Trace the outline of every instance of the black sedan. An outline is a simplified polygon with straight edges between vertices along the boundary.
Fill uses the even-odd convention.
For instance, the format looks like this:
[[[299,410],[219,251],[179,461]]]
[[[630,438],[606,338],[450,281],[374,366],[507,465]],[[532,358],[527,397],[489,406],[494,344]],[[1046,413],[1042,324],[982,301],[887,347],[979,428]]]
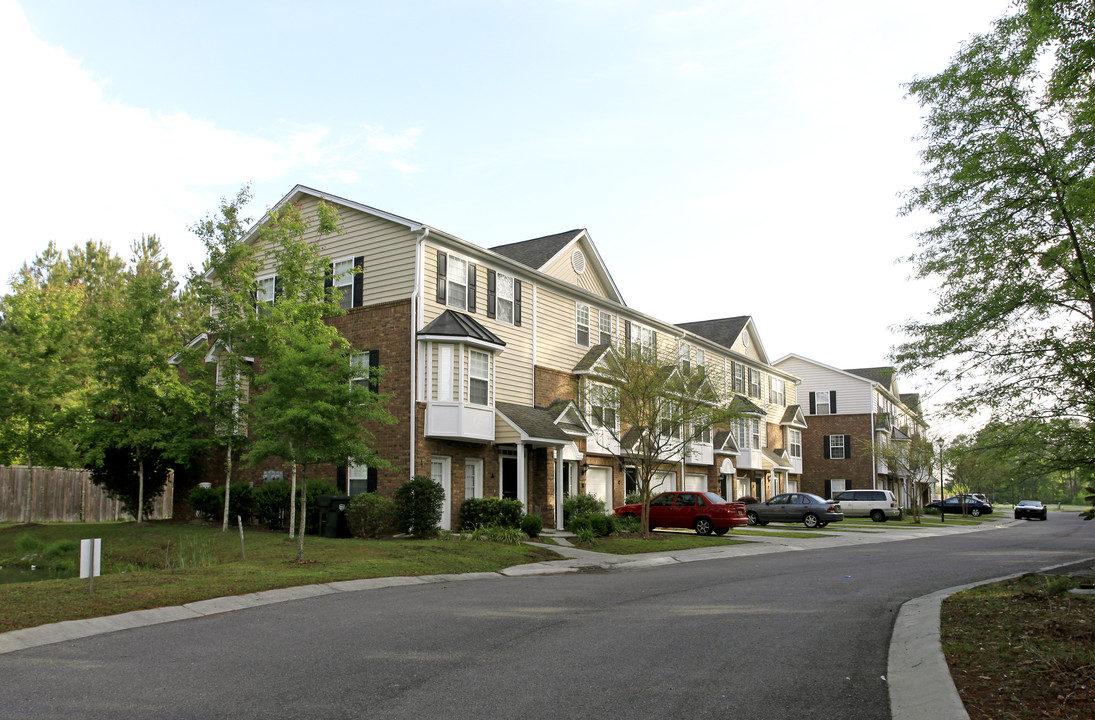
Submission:
[[[992,506],[986,502],[980,501],[969,495],[963,496],[955,496],[948,498],[942,502],[935,500],[927,504],[927,508],[941,509],[945,513],[967,514],[973,517],[978,517],[984,514],[991,514],[993,510]]]
[[[1014,519],[1024,518],[1028,520],[1035,519],[1039,519],[1044,521],[1048,519],[1048,511],[1045,505],[1039,500],[1021,500],[1014,508]]]
[[[750,525],[766,525],[770,522],[783,522],[802,523],[809,528],[823,527],[829,523],[843,520],[843,514],[839,505],[813,494],[807,493],[785,493],[773,497],[767,501],[746,505],[745,510]]]

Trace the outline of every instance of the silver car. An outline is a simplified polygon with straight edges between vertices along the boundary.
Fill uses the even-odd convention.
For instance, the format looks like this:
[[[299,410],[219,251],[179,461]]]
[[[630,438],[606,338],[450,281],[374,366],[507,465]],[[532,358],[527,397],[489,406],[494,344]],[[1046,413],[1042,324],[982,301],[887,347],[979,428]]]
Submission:
[[[777,495],[764,502],[746,505],[746,515],[750,525],[766,525],[770,522],[802,523],[808,528],[825,527],[829,522],[843,521],[843,514],[839,505],[813,494],[797,492]]]

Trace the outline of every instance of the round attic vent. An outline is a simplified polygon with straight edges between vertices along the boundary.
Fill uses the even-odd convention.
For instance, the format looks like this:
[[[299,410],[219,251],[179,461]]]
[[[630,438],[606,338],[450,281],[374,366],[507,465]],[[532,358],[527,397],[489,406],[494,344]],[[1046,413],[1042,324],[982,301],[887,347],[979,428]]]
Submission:
[[[574,249],[572,253],[572,266],[576,273],[580,274],[584,273],[586,266],[586,260],[583,252],[579,249]]]

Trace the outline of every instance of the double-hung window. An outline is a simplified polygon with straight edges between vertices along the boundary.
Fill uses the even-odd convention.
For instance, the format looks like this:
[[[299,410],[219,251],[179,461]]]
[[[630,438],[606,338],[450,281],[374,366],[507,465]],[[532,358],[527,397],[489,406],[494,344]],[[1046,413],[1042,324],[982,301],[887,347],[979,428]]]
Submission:
[[[705,350],[696,346],[695,350],[696,356],[696,363],[697,369],[701,369],[705,368],[706,361],[705,358]]]
[[[845,440],[845,435],[829,435],[829,459],[845,459],[846,455]]]
[[[678,362],[682,371],[687,372],[691,371],[691,345],[681,340],[678,345]]]
[[[745,394],[747,389],[746,378],[746,368],[743,364],[734,362],[733,365],[733,391],[740,394]]]
[[[576,344],[582,347],[589,347],[590,333],[590,309],[588,305],[576,303]]]
[[[802,435],[800,430],[788,428],[788,453],[791,458],[801,459],[802,455]]]
[[[509,324],[513,324],[514,320],[514,278],[499,272],[496,275],[495,284],[496,282],[495,296],[496,308],[496,319],[501,322]]]
[[[256,310],[259,312],[266,312],[273,305],[275,297],[276,281],[274,275],[256,279]]]
[[[353,307],[354,262],[353,258],[347,258],[333,263],[332,274],[332,284],[338,290],[339,296],[339,304],[342,309],[349,309]]]
[[[475,313],[476,266],[462,258],[439,250],[437,254],[437,271],[436,298],[438,302],[457,309]]]
[[[785,405],[785,380],[769,375],[769,399],[771,403],[779,405]]]
[[[636,351],[643,355],[652,355],[656,349],[656,333],[653,329],[628,321],[625,324],[625,334],[630,350]]]
[[[761,398],[761,372],[752,368],[748,368],[749,396],[757,399]]]
[[[590,415],[594,427],[606,427],[610,429],[616,429],[617,409],[617,394],[615,388],[607,385],[591,384],[589,393]]]
[[[831,398],[833,393],[829,391],[818,391],[811,393],[811,402],[813,414],[820,415],[832,414],[832,407]]]
[[[480,405],[489,405],[490,368],[490,354],[475,350],[469,350],[469,394],[468,399],[470,403]]]
[[[378,358],[375,351],[351,353],[350,359],[352,368],[351,383],[367,388],[376,393],[378,389],[377,377],[372,373],[371,369],[376,367]]]
[[[612,339],[612,324],[613,316],[608,312],[601,310],[599,313],[599,344],[611,345]]]

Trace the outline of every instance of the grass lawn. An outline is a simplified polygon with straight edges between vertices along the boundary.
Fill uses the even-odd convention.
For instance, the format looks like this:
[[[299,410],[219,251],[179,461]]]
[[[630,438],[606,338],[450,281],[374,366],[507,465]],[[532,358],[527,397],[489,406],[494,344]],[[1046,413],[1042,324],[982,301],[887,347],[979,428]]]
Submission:
[[[711,536],[700,536],[690,532],[668,532],[656,531],[650,539],[643,539],[640,534],[608,536],[600,537],[589,543],[573,542],[574,546],[581,549],[596,552],[621,555],[638,554],[652,552],[660,552],[738,544],[746,541],[734,540],[728,535],[723,537]],[[738,530],[732,530],[731,534],[741,532]]]
[[[1095,576],[1085,577],[1035,574],[976,588],[951,596],[942,603],[941,618],[943,649],[960,696],[972,720],[995,718],[1054,718],[1075,719],[1095,717],[1095,598],[1071,595],[1066,590],[1095,581]]]
[[[363,578],[495,571],[516,565],[561,558],[550,550],[530,546],[453,540],[369,540],[304,537],[304,564],[296,564],[296,541],[281,533],[245,529],[246,561],[242,559],[238,529],[223,533],[217,528],[166,522],[131,523],[12,525],[0,527],[0,567],[11,582],[0,583],[0,632],[65,620],[94,617],[284,587]],[[102,537],[102,576],[95,578],[93,597],[88,596],[88,581],[77,578],[79,539]],[[31,563],[39,567],[34,576],[52,578],[25,582]]]

